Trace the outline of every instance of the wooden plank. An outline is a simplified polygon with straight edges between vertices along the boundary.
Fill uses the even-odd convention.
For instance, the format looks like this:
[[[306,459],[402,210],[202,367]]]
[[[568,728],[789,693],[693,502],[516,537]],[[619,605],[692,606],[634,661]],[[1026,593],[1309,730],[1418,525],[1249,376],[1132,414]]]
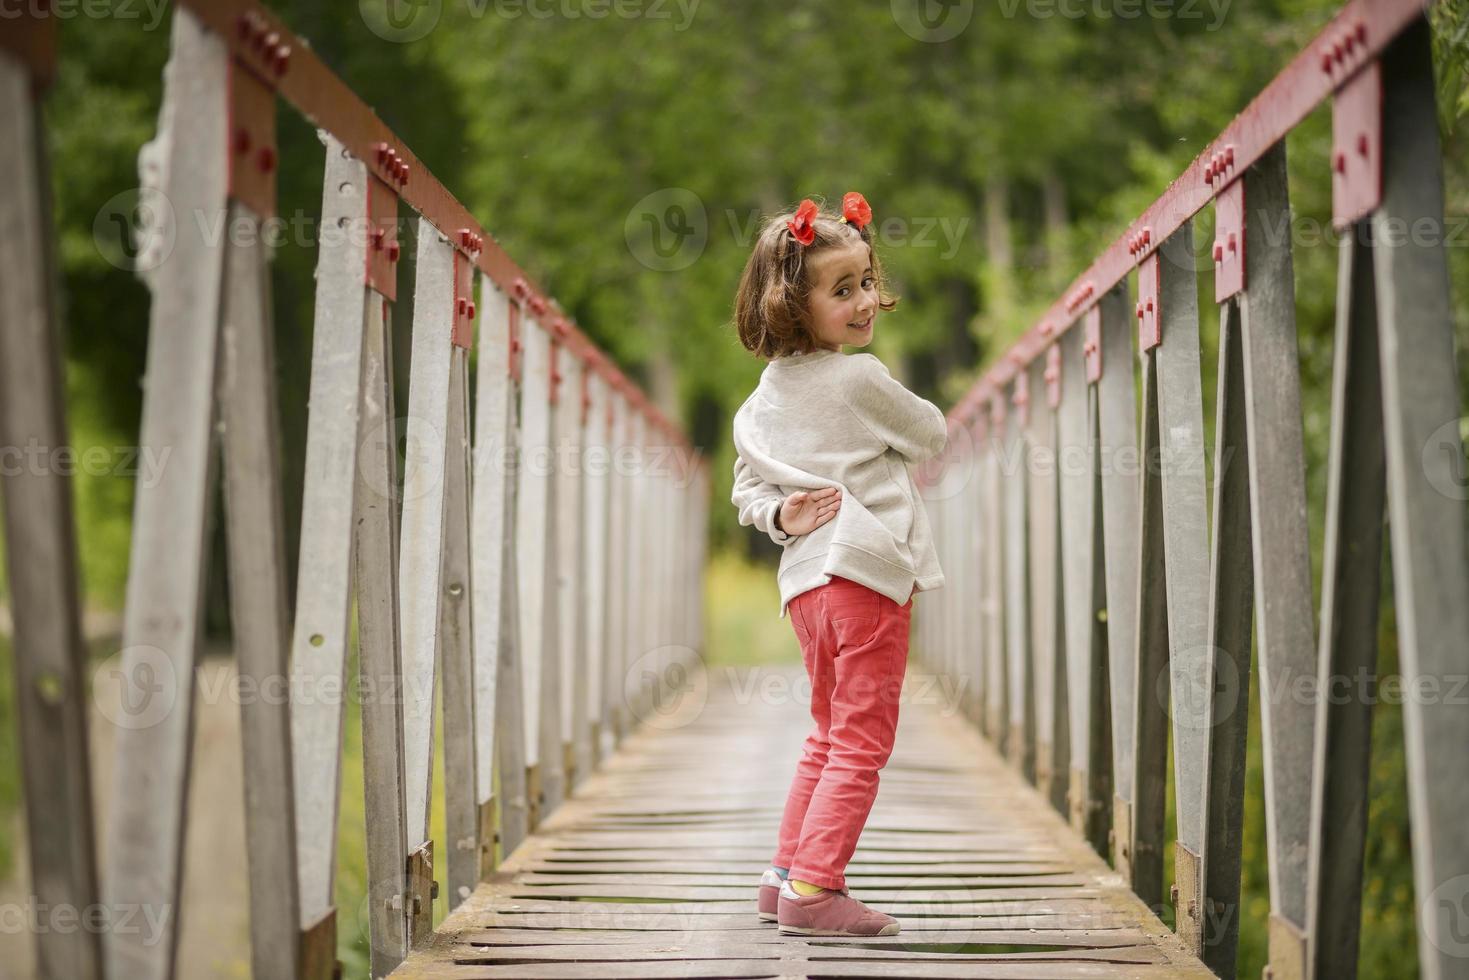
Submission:
[[[627,606],[622,639],[623,646],[618,678],[628,728],[645,720],[649,684],[642,659],[647,649],[645,641],[647,593],[639,587],[645,574],[648,538],[647,505],[643,418],[630,413],[626,418],[624,519],[626,527],[623,576],[627,586],[621,597]]]
[[[999,430],[992,421],[987,424],[980,476],[983,482],[984,538],[988,545],[984,570],[983,601],[985,613],[983,641],[986,659],[986,734],[994,745],[1001,746],[1009,729],[1008,710],[1009,675],[1007,665],[1004,577],[1005,557],[1008,553],[1005,530],[1003,497],[1004,479],[1001,470],[1002,449]]]
[[[1157,348],[1144,354],[1142,374],[1141,485],[1139,522],[1138,601],[1134,679],[1134,796],[1130,813],[1131,827],[1123,828],[1118,841],[1118,866],[1137,895],[1152,908],[1162,904],[1163,848],[1167,774],[1168,718],[1163,692],[1167,690],[1169,611],[1166,592],[1167,565],[1163,537],[1162,473],[1159,463],[1160,439],[1156,370]]]
[[[586,611],[583,620],[582,646],[585,651],[588,679],[585,704],[588,736],[576,760],[578,771],[587,774],[602,761],[601,735],[606,717],[608,640],[610,473],[611,466],[607,419],[608,403],[611,395],[602,377],[592,372],[587,378],[589,403],[585,428],[587,485],[585,490],[583,521],[585,529],[585,589]],[[685,573],[697,575],[699,570],[689,567]],[[691,612],[692,606],[686,603],[683,607]]]
[[[111,977],[162,978],[171,977],[177,945],[185,817],[193,730],[194,680],[214,471],[212,436],[223,244],[209,239],[199,221],[178,221],[173,249],[145,274],[152,295],[140,445],[145,453],[169,453],[156,482],[140,481],[136,485],[120,670],[129,687],[140,686],[142,713],[130,714],[115,732],[110,815],[107,821],[102,900],[110,907],[139,909],[163,923],[159,931],[114,929],[104,936],[105,974]],[[175,12],[158,135],[139,154],[144,183],[161,194],[179,215],[221,215],[226,203],[227,50],[188,11]]]
[[[257,235],[232,236],[225,250],[218,409],[221,422],[232,622],[239,679],[256,692],[269,693],[286,677],[290,627],[286,599],[286,569],[280,473],[281,458],[267,256]],[[241,736],[244,764],[246,844],[249,858],[251,961],[256,976],[292,976],[297,960],[300,937],[295,825],[287,816],[295,811],[288,698],[260,696],[241,701]],[[231,202],[228,227],[259,230],[260,219],[242,203]]]
[[[1381,370],[1377,338],[1376,299],[1367,224],[1358,223],[1340,245],[1323,572],[1318,689],[1326,693],[1341,690],[1337,678],[1376,683],[1386,487]],[[1318,699],[1311,806],[1306,925],[1313,947],[1311,968],[1318,977],[1356,977],[1368,806],[1372,705],[1366,689],[1347,686],[1349,696]]]
[[[627,573],[629,533],[628,508],[628,481],[624,469],[624,453],[627,407],[617,391],[609,391],[609,417],[607,435],[609,448],[607,578],[606,663],[603,670],[604,711],[613,747],[620,741],[629,728],[625,704],[624,671],[630,582]]]
[[[549,336],[535,321],[528,318],[522,324],[521,339],[524,346],[520,448],[515,522],[517,541],[517,581],[519,608],[519,634],[524,645],[521,667],[526,764],[537,772],[545,762],[541,734],[542,727],[545,648],[544,644],[547,601],[545,578],[549,557],[545,550],[549,526],[548,495],[550,466],[551,414],[549,395]],[[539,800],[529,800],[533,813],[537,810]]]
[[[1030,591],[1030,640],[1029,667],[1032,671],[1036,784],[1060,812],[1066,812],[1067,775],[1070,764],[1069,710],[1065,652],[1065,610],[1061,564],[1062,536],[1058,455],[1063,447],[1059,440],[1057,415],[1046,398],[1047,387],[1038,362],[1029,373],[1029,401],[1025,434],[1026,458],[1028,570]]]
[[[582,364],[572,352],[563,348],[558,354],[557,371],[560,376],[556,422],[557,459],[565,462],[557,469],[555,584],[560,687],[560,744],[569,769],[566,775],[567,791],[587,773],[575,766],[575,758],[587,756],[587,667],[585,659],[585,567],[583,555],[583,519],[586,464],[581,400]]]
[[[358,426],[364,365],[365,310],[370,305],[362,283],[367,249],[360,236],[331,236],[318,249],[312,359],[297,588],[291,655],[292,707],[291,717],[302,926],[312,925],[332,910],[339,794],[346,661],[352,582],[353,530],[356,507],[359,441],[365,430]],[[329,227],[347,227],[360,220],[368,181],[365,167],[328,136],[326,143],[322,220]]]
[[[1064,646],[1070,738],[1068,810],[1072,824],[1101,854],[1106,852],[1112,812],[1110,723],[1107,687],[1107,641],[1104,622],[1106,600],[1102,566],[1098,413],[1093,392],[1086,380],[1082,332],[1070,330],[1060,341],[1061,399],[1058,412],[1058,437],[1062,450],[1059,472],[1062,525],[1061,541],[1064,618]]]
[[[1003,522],[1006,526],[1003,583],[1007,678],[1007,713],[1006,754],[1021,773],[1032,779],[1034,775],[1034,714],[1032,708],[1032,660],[1028,632],[1030,628],[1030,597],[1028,587],[1027,485],[1028,477],[1026,465],[1027,447],[1017,413],[1011,411],[1006,417],[1003,441]]]
[[[1102,296],[1098,303],[1102,375],[1095,385],[1097,403],[1105,605],[1112,742],[1112,767],[1115,795],[1130,808],[1134,798],[1136,629],[1138,625],[1139,491],[1141,486],[1138,450],[1138,419],[1132,323],[1125,282]]]
[[[446,885],[448,909],[470,896],[481,875],[480,806],[476,784],[476,688],[471,593],[469,498],[470,488],[470,459],[468,350],[454,345],[451,352],[445,462],[444,525],[440,603],[444,745]]]
[[[1245,226],[1246,288],[1239,298],[1248,447],[1261,700],[1261,726],[1272,916],[1285,917],[1296,929],[1304,929],[1315,706],[1297,695],[1298,679],[1316,677],[1314,606],[1310,559],[1293,270],[1289,238],[1271,231],[1290,221],[1284,144],[1280,144],[1245,174]],[[1280,970],[1279,951],[1272,946],[1272,960]]]
[[[520,308],[507,295],[481,282],[475,411],[470,558],[474,655],[476,752],[476,799],[482,809],[496,799],[501,842],[507,854],[525,836],[528,813],[525,795],[525,753],[522,686],[517,645],[518,612],[515,600],[515,493],[518,465],[517,387],[508,369],[512,317],[519,318]],[[492,848],[481,869],[491,871],[496,859]],[[496,797],[497,759],[499,791]]]
[[[1197,285],[1194,269],[1191,222],[1186,222],[1161,247],[1160,276],[1160,314],[1162,341],[1154,353],[1161,477],[1162,529],[1166,566],[1170,692],[1178,842],[1195,854],[1203,853],[1204,779],[1208,748],[1208,705],[1212,682],[1207,623],[1209,561]]]
[[[1193,920],[1201,926],[1215,925],[1216,931],[1202,933],[1202,956],[1222,976],[1233,976],[1240,915],[1214,915],[1215,902],[1224,910],[1239,908],[1252,635],[1253,573],[1242,346],[1237,303],[1232,299],[1221,306],[1216,407],[1213,523],[1209,607],[1210,638],[1213,648],[1215,680],[1211,702],[1204,863],[1199,893],[1189,896],[1204,911]]]
[[[1463,908],[1469,853],[1469,756],[1441,748],[1469,744],[1469,712],[1446,692],[1469,672],[1469,558],[1464,525],[1466,486],[1447,266],[1443,244],[1439,236],[1403,236],[1401,229],[1444,219],[1442,160],[1435,117],[1428,25],[1420,18],[1383,57],[1383,201],[1371,224],[1376,241],[1394,241],[1393,247],[1373,249],[1382,366],[1391,543],[1400,661],[1406,683],[1438,684],[1439,696],[1405,698],[1404,718],[1415,891],[1439,913],[1420,921],[1419,964],[1425,980],[1438,980],[1461,974],[1469,948],[1448,909]]]
[[[359,691],[374,693],[362,698],[361,711],[370,958],[374,975],[384,975],[402,961],[408,949],[406,906],[408,892],[405,769],[402,738],[401,657],[398,611],[398,516],[396,420],[389,303],[379,294],[368,288],[361,344],[361,383],[358,398],[359,431],[364,433],[358,450],[352,544],[353,571],[357,598]]]
[[[82,638],[72,486],[69,477],[52,469],[7,466],[3,476],[6,556],[13,628],[15,685],[32,901],[47,908],[91,909],[99,899],[87,726],[86,655]],[[0,446],[67,446],[63,372],[55,302],[55,247],[48,166],[38,104],[33,100],[31,75],[19,61],[0,53],[0,144],[12,147],[12,170],[0,193],[0,225],[9,231],[0,240]],[[102,972],[101,935],[91,930],[74,935],[52,929],[35,932],[37,974],[43,978],[97,978]]]
[[[410,853],[427,841],[431,795],[435,688],[441,650],[440,615],[445,527],[445,467],[450,400],[454,306],[454,248],[426,220],[419,218],[417,256],[399,558],[399,621],[402,657],[403,733],[407,840]]]
[[[520,456],[518,405],[520,397],[520,385],[512,380],[506,391],[506,417],[507,459],[517,460],[517,468],[506,475],[501,524],[506,530],[503,541],[498,677],[495,709],[502,854],[509,854],[518,847],[530,830],[532,807],[528,774],[525,722],[526,705],[522,675],[525,660],[520,631],[520,608],[518,566],[518,544],[522,530],[517,523]]]
[[[551,397],[547,406],[545,454],[536,454],[527,434],[527,447],[533,450],[527,467],[539,481],[544,497],[542,501],[537,549],[541,559],[531,570],[539,575],[542,614],[539,621],[540,633],[527,637],[527,647],[540,663],[540,679],[538,715],[539,761],[536,766],[538,822],[561,805],[566,793],[563,727],[563,686],[570,683],[562,665],[561,636],[563,632],[561,620],[560,541],[562,535],[559,523],[562,488],[561,463],[558,457],[562,419],[567,407],[559,397]],[[548,371],[555,369],[548,361]]]

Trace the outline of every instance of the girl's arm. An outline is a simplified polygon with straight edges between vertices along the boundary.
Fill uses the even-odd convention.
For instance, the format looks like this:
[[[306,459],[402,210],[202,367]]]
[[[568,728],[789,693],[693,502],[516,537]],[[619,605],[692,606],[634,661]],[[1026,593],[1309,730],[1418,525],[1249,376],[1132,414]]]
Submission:
[[[871,354],[850,354],[853,370],[849,385],[843,387],[843,396],[854,413],[877,438],[913,463],[920,464],[938,455],[947,446],[948,428],[943,411],[931,402],[913,393],[892,377],[883,362]]]
[[[765,481],[758,475],[742,456],[737,453],[734,468],[734,479],[731,501],[739,509],[739,523],[743,526],[753,525],[770,536],[778,544],[784,545],[795,539],[795,535],[789,534],[776,527],[775,518],[786,496],[776,485]]]

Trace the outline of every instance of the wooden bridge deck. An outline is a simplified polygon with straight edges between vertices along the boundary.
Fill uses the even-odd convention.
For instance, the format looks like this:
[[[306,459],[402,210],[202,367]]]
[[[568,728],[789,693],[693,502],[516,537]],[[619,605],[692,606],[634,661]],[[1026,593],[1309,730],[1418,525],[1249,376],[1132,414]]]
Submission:
[[[894,754],[882,775],[878,799],[847,874],[853,895],[899,918],[901,935],[866,939],[784,937],[754,916],[758,879],[771,857],[787,785],[810,723],[805,702],[794,696],[762,697],[758,680],[775,673],[790,685],[805,678],[799,666],[709,672],[707,704],[682,727],[647,722],[470,897],[442,925],[434,940],[409,958],[393,976],[470,978],[839,977],[1120,978],[1211,977],[1123,882],[957,712],[948,711],[937,691],[925,692],[910,667]]]

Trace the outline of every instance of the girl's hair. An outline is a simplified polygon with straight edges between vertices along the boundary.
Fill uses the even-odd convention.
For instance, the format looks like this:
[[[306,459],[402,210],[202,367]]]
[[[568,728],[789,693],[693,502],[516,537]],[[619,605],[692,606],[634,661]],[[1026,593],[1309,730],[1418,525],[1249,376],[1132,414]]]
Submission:
[[[786,222],[796,214],[793,210],[777,214],[765,221],[741,278],[735,302],[734,323],[742,345],[762,358],[771,359],[794,353],[807,353],[817,348],[809,327],[809,297],[813,285],[809,277],[809,260],[818,250],[860,243],[867,244],[881,311],[891,311],[897,306],[897,297],[890,294],[872,238],[870,221],[861,231],[820,207],[814,223],[815,237],[811,244],[803,246],[795,240]]]

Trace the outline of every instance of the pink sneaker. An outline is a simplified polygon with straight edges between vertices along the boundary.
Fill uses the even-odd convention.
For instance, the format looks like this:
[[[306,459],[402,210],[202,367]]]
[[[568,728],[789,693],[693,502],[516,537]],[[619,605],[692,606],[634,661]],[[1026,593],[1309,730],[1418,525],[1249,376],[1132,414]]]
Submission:
[[[762,921],[773,922],[778,922],[778,899],[780,888],[783,880],[773,868],[769,868],[763,873],[758,895],[758,916]]]
[[[803,896],[796,892],[787,880],[781,886],[778,896],[778,929],[781,934],[823,936],[890,936],[900,933],[900,925],[894,917],[869,908],[861,902],[850,897],[847,887],[838,891],[828,889],[813,895]]]

